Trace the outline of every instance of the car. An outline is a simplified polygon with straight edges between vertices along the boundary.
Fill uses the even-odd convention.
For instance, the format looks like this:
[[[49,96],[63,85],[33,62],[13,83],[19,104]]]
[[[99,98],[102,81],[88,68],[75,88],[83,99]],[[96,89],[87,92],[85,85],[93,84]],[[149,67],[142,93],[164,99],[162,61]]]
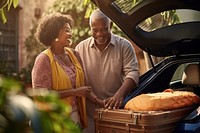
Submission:
[[[192,88],[192,90],[196,95],[200,96],[200,30],[197,28],[200,27],[200,0],[170,0],[166,1],[162,0],[136,0],[137,4],[133,4],[133,0],[91,0],[94,4],[112,20],[129,38],[132,41],[145,52],[149,55],[150,61],[152,66],[153,67],[140,76],[139,83],[136,89],[135,89],[128,95],[126,97],[124,101],[124,105],[131,99],[141,94],[148,93],[152,93],[161,92],[167,89],[191,91],[187,88]],[[200,133],[200,107],[198,104],[191,113],[179,122],[174,130],[174,133]],[[157,27],[153,26],[156,24],[158,25],[160,21],[156,20],[154,16],[161,14],[166,11],[173,12],[177,13],[180,18],[182,14],[182,20],[178,23],[170,23],[172,24]],[[154,64],[151,58],[152,56],[159,57],[165,58],[158,63]],[[188,75],[192,77],[186,77],[190,80],[186,84],[183,80],[183,76],[186,71],[192,73]],[[152,24],[144,26],[144,22],[151,19]]]

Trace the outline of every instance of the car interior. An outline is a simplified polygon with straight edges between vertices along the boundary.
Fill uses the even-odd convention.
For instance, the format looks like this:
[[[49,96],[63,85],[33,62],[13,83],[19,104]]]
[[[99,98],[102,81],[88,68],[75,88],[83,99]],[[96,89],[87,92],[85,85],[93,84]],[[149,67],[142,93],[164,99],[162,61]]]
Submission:
[[[182,83],[184,87],[178,88],[174,88],[174,90],[187,91],[191,91],[195,93],[196,95],[200,96],[200,64],[198,63],[192,63],[188,64],[183,64],[187,66],[184,68],[181,80],[181,84]]]

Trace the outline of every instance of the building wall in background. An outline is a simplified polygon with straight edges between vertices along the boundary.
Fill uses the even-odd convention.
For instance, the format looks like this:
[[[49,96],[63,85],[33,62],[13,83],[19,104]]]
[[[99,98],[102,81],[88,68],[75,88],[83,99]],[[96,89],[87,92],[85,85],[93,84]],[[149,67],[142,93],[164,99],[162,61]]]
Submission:
[[[27,50],[26,52],[25,47],[25,42],[26,38],[30,35],[30,31],[33,27],[33,23],[38,21],[42,14],[48,7],[48,6],[52,4],[54,0],[19,0],[19,9],[20,7],[19,16],[19,69],[24,68],[27,64],[28,60],[25,55],[26,55]]]

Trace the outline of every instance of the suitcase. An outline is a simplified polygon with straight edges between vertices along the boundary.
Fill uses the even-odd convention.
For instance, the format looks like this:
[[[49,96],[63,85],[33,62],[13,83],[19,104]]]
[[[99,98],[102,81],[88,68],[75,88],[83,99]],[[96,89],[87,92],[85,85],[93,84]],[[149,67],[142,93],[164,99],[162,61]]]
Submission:
[[[176,126],[178,121],[182,119],[185,116],[192,112],[195,108],[194,106],[190,107],[186,107],[178,109],[167,111],[144,111],[138,112],[129,110],[121,109],[110,110],[101,108],[95,110],[94,116],[95,126],[95,132],[98,133],[173,133],[173,131]]]

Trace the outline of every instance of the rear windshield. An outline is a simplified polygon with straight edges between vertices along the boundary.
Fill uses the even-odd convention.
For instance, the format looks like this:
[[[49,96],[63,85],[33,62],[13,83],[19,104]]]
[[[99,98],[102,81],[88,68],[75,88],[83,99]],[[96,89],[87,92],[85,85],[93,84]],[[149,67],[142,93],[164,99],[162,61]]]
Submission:
[[[200,21],[200,12],[195,10],[178,9],[176,10],[172,10],[163,12],[155,15],[147,19],[141,23],[140,24],[139,26],[144,30],[150,32],[160,28],[165,27],[170,25],[174,25],[176,24],[189,22]]]
[[[199,21],[200,21],[200,12],[198,11],[186,9],[178,9],[176,10],[171,10],[160,13],[157,14],[146,19],[146,20],[139,24],[140,27],[145,31],[150,32],[160,28],[165,27],[171,25],[188,22]],[[130,15],[134,7],[138,5],[141,2],[145,0],[116,0],[113,2],[122,12]]]
[[[115,0],[114,3],[120,8],[122,12],[129,14],[134,7],[141,2],[145,0]]]

